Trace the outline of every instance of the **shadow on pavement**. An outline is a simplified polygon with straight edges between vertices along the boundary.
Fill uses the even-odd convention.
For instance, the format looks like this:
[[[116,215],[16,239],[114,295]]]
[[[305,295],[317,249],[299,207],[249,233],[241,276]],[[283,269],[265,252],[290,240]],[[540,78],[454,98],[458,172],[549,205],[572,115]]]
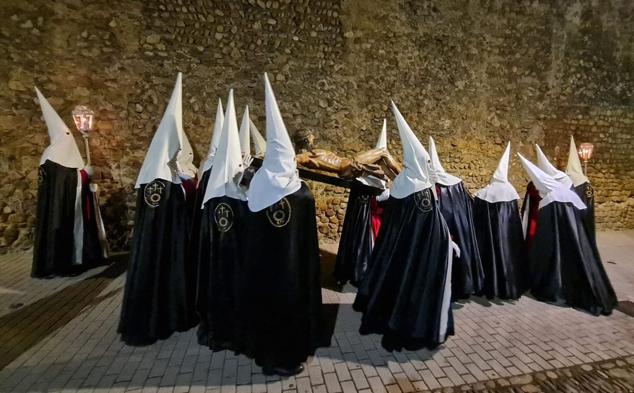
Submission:
[[[45,297],[5,315],[0,318],[0,336],[3,340],[0,344],[0,369],[4,368],[21,355],[50,335],[66,325],[84,311],[86,307],[94,306],[115,295],[120,289],[114,290],[100,297],[104,289],[115,279],[126,272],[128,258],[128,254],[117,254],[110,259],[110,264],[100,272],[68,286]]]

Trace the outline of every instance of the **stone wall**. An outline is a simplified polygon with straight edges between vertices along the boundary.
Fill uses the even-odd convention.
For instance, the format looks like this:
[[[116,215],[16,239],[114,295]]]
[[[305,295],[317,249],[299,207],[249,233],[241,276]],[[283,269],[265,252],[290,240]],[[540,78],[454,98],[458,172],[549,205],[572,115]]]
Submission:
[[[217,97],[225,99],[229,88],[234,88],[240,117],[244,104],[249,104],[255,123],[264,131],[262,72],[269,72],[289,132],[305,127],[316,131],[319,146],[348,155],[374,146],[383,117],[388,117],[390,148],[397,157],[400,153],[398,134],[386,106],[392,97],[421,139],[433,134],[447,169],[462,177],[472,191],[487,183],[507,140],[512,140],[514,150],[533,158],[532,143],[540,143],[551,157],[559,145],[563,164],[569,135],[574,134],[578,142],[594,142],[597,155],[588,166],[597,194],[597,219],[601,228],[634,228],[633,90],[634,3],[626,0],[595,1],[552,1],[328,0],[58,0],[2,0],[0,8],[0,111],[0,251],[31,246],[38,160],[48,141],[32,86],[37,85],[69,124],[72,107],[81,103],[96,109],[98,123],[90,144],[107,227],[114,249],[126,248],[134,215],[133,185],[151,137],[161,117],[177,72],[183,71],[185,129],[199,156],[206,153]],[[319,230],[324,240],[338,237],[347,199],[345,190],[311,183],[317,198]],[[521,194],[527,181],[516,159],[511,164],[511,179]]]

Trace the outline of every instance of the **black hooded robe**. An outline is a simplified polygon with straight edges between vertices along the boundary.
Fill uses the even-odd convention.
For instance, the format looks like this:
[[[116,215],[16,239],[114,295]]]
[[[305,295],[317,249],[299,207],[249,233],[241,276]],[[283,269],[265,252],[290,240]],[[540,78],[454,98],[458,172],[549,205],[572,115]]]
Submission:
[[[334,276],[338,282],[344,283],[348,281],[354,286],[358,286],[362,279],[367,269],[372,251],[374,242],[372,228],[371,199],[375,196],[362,192],[360,189],[353,187],[350,192],[335,264]]]
[[[31,275],[38,278],[60,275],[62,276],[78,274],[104,261],[104,250],[98,236],[98,207],[92,194],[88,177],[80,174],[81,170],[65,167],[50,160],[39,166],[38,196],[32,270]],[[78,227],[81,232],[75,233]]]
[[[596,242],[595,218],[594,203],[594,189],[590,182],[585,182],[575,187],[574,186],[574,190],[580,198],[583,201],[587,208],[581,211],[582,219],[585,228],[592,241]]]
[[[199,261],[196,305],[200,321],[197,333],[199,344],[207,346],[214,351],[226,349],[235,350],[241,347],[237,340],[236,330],[242,317],[240,299],[243,292],[244,274],[244,222],[248,209],[245,201],[224,196],[210,199],[201,211],[200,232],[192,234],[199,237],[196,253]]]
[[[450,301],[451,295],[451,267],[452,249],[447,226],[439,210],[430,187],[401,199],[390,197],[387,202],[383,220],[369,269],[359,288],[353,307],[363,313],[360,330],[361,334],[383,334],[382,345],[387,351],[416,350],[423,348],[433,349],[445,341],[449,335],[454,335],[453,319]]]
[[[595,315],[609,315],[617,304],[617,298],[602,264],[596,244],[587,233],[582,220],[582,212],[570,203],[552,202],[539,209],[536,232],[529,255],[529,264],[531,272],[531,292],[536,299],[545,302],[568,306],[586,311]]]
[[[436,185],[440,211],[446,221],[452,239],[458,246],[460,250],[460,256],[453,259],[452,278],[452,299],[465,299],[472,295],[481,295],[484,279],[484,274],[476,237],[474,223],[472,207],[472,198],[462,182],[450,186]]]
[[[156,179],[149,183],[141,185],[138,192],[134,234],[132,244],[131,259],[125,286],[121,315],[118,331],[126,344],[136,346],[149,345],[161,339],[166,339],[176,331],[186,331],[196,324],[194,301],[191,296],[185,260],[187,229],[187,207],[182,186],[160,179]]]
[[[245,244],[243,248],[245,260],[245,281],[240,313],[244,318],[236,329],[240,345],[236,350],[255,359],[256,364],[262,367],[294,367],[305,361],[320,346],[328,346],[330,341],[323,336],[322,305],[320,279],[320,265],[314,197],[303,181],[300,189],[261,211],[248,213],[245,223]]]
[[[475,197],[474,202],[474,219],[478,244],[484,272],[484,282],[482,294],[488,298],[517,299],[527,290],[528,282],[528,264],[524,250],[524,240],[518,204],[517,200],[496,202],[494,203]]]

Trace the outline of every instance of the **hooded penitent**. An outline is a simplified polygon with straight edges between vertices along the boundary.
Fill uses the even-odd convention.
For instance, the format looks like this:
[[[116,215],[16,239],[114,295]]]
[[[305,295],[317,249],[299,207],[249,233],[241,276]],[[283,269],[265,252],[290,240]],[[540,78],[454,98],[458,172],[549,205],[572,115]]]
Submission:
[[[266,150],[266,141],[255,125],[251,119],[249,119],[250,127],[250,131],[252,135],[256,157],[264,157]]]
[[[244,220],[247,213],[246,197],[237,184],[240,175],[243,170],[241,151],[232,91],[230,91],[221,135],[206,189],[202,207],[202,218],[199,232],[191,234],[198,237],[195,258],[198,262],[196,306],[200,320],[198,332],[199,343],[208,346],[212,349],[238,349],[242,345],[236,344],[236,329],[240,326],[243,316],[239,308],[239,298],[242,293],[241,282],[243,275]]]
[[[510,142],[509,142],[492,177],[490,184],[477,192],[474,202],[474,219],[479,247],[484,273],[483,295],[489,298],[518,299],[527,288],[527,279],[528,267],[523,248],[523,235],[518,203],[519,196],[507,177],[510,157]]]
[[[568,188],[572,188],[572,181],[568,175],[562,171],[559,170],[553,165],[551,163],[538,145],[535,145],[537,161],[537,166],[544,172],[559,182],[563,187]]]
[[[198,242],[205,237],[201,225],[203,218],[203,201],[210,175],[215,153],[218,147],[223,126],[224,120],[223,110],[221,100],[218,100],[216,115],[208,152],[199,165],[197,176],[197,187],[192,209],[191,224],[189,234],[189,240],[187,250],[188,256],[187,258],[192,272],[196,272],[200,263],[199,257],[202,255],[199,249],[202,245]]]
[[[36,93],[48,131],[50,143],[42,155],[39,168],[38,197],[34,238],[33,264],[31,273],[33,277],[45,277],[55,275],[68,275],[77,274],[89,267],[102,261],[105,252],[100,241],[101,225],[99,211],[95,196],[91,191],[88,171],[84,171],[84,162],[70,130],[37,88]]]
[[[403,169],[393,183],[391,195],[386,205],[383,221],[367,271],[360,286],[353,308],[363,313],[360,330],[362,334],[376,333],[383,335],[382,346],[388,351],[407,349],[435,348],[453,334],[453,322],[450,304],[451,290],[452,243],[449,237],[449,231],[441,215],[433,195],[429,169],[429,156],[393,102],[392,108],[399,131],[403,150]]]
[[[453,259],[452,278],[452,295],[454,299],[464,299],[473,294],[479,294],[482,290],[484,275],[476,237],[473,215],[473,199],[461,179],[446,172],[442,166],[439,158],[434,140],[430,136],[429,143],[431,158],[431,171],[434,182],[440,210],[449,228],[452,240],[460,247],[460,256]]]
[[[617,302],[615,294],[602,264],[595,242],[591,240],[582,222],[581,211],[586,208],[575,192],[565,187],[558,181],[518,154],[524,168],[542,197],[539,208],[536,233],[529,254],[530,278],[530,287],[532,295],[538,300],[581,309],[593,314],[610,314]]]
[[[120,321],[118,330],[124,342],[129,345],[148,345],[170,336],[173,332],[187,330],[197,323],[194,308],[194,282],[192,282],[191,267],[187,265],[185,257],[188,225],[186,200],[177,168],[177,155],[181,151],[182,135],[181,74],[179,73],[174,90],[162,120],[153,138],[137,181],[138,195],[133,239],[131,249],[131,259],[127,275]]]
[[[241,151],[243,156],[246,155],[251,155],[251,149],[250,142],[251,144],[250,127],[250,123],[251,123],[249,115],[249,109],[246,105],[243,115],[239,131],[239,142]]]
[[[216,114],[209,149],[207,154],[201,162],[199,166],[198,173],[199,182],[198,183],[198,188],[203,188],[203,193],[207,183],[202,184],[202,179],[205,173],[207,173],[212,166],[214,155],[218,146],[219,141],[223,126],[224,119],[222,103],[220,99],[218,99]]]
[[[582,213],[584,225],[585,226],[590,237],[595,241],[595,224],[594,201],[594,190],[589,180],[584,173],[581,164],[573,136],[571,136],[569,154],[566,171],[566,173],[572,181],[575,192],[576,192],[587,207],[587,209]]]
[[[377,188],[375,195],[369,192],[369,187],[363,187],[354,181],[351,189],[348,200],[335,266],[334,275],[338,282],[343,283],[349,281],[356,286],[360,283],[367,269],[375,240],[372,224],[372,201],[381,190]],[[386,123],[384,119],[383,127],[376,145],[375,149],[387,149],[387,140]],[[376,179],[379,183],[385,187],[381,180]]]
[[[242,290],[239,312],[245,318],[236,329],[236,350],[252,357],[267,372],[276,367],[293,368],[297,366],[313,353],[317,346],[323,343],[319,254],[314,199],[307,185],[299,180],[294,158],[295,154],[284,124],[269,81],[265,73],[264,77],[266,117],[266,153],[261,167],[253,177],[248,193],[248,204],[250,211],[245,222],[245,233],[242,239],[244,258],[244,268],[241,279]]]

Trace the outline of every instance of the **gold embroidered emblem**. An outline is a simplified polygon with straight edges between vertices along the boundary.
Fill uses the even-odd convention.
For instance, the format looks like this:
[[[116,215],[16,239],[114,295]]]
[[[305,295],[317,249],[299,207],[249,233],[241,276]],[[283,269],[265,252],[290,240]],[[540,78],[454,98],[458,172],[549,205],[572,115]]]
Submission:
[[[273,226],[278,227],[283,227],[287,225],[290,220],[291,214],[291,208],[290,204],[286,198],[282,198],[281,200],[274,204],[270,206],[266,209],[266,215],[269,221]]]
[[[414,198],[416,206],[420,211],[426,213],[432,210],[433,206],[432,201],[432,196],[429,188],[420,191],[414,194]]]
[[[46,172],[44,168],[42,167],[40,167],[38,173],[38,184],[42,184],[44,181],[46,176]]]
[[[588,200],[592,200],[594,195],[594,190],[591,184],[589,183],[588,183],[585,191],[586,195],[586,197]]]
[[[214,219],[217,227],[220,232],[226,232],[230,230],[232,226],[234,214],[230,206],[226,203],[222,202],[217,205],[214,210]]]
[[[146,185],[144,192],[144,197],[145,203],[149,206],[153,208],[159,206],[162,198],[162,194],[164,193],[166,186],[164,182],[158,179],[157,179]]]

